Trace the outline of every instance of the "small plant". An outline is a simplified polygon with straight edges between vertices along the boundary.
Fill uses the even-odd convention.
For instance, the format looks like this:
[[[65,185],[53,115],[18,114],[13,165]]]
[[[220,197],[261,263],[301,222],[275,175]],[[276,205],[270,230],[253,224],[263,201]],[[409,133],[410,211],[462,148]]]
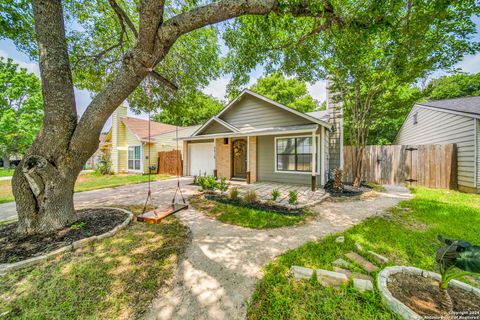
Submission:
[[[110,158],[110,152],[107,150],[103,150],[105,151],[101,151],[100,160],[98,164],[97,164],[94,171],[102,175],[107,175],[112,174],[112,168],[111,170],[112,164]]]
[[[342,170],[337,168],[338,169],[335,169],[334,173],[333,190],[336,192],[342,192],[343,188],[344,190],[343,181],[343,172]]]
[[[449,318],[453,311],[453,304],[450,296],[447,290],[449,285],[450,280],[457,279],[468,275],[472,275],[476,273],[480,273],[480,246],[473,246],[468,242],[461,240],[451,240],[439,235],[438,240],[446,245],[437,250],[436,258],[440,271],[441,276],[440,287],[440,297],[442,305],[447,312],[446,317]]]
[[[274,201],[276,201],[280,195],[280,193],[278,189],[273,189],[271,194],[273,202]]]
[[[235,201],[237,201],[239,197],[239,192],[237,187],[235,187],[230,189],[229,196],[230,200]]]
[[[250,203],[254,203],[258,201],[258,197],[256,191],[254,190],[251,190],[247,191],[243,198],[245,202]]]
[[[288,194],[288,202],[290,205],[294,205],[298,204],[298,191],[294,190],[290,190]]]
[[[217,188],[223,193],[227,191],[229,187],[227,181],[226,183],[226,178],[222,177],[220,183],[217,184]]]
[[[204,176],[202,177],[197,177],[196,181],[199,186],[200,186],[202,191],[214,191],[218,184],[214,176]]]
[[[85,228],[86,224],[86,222],[81,222],[73,224],[70,227],[71,230],[79,230]]]

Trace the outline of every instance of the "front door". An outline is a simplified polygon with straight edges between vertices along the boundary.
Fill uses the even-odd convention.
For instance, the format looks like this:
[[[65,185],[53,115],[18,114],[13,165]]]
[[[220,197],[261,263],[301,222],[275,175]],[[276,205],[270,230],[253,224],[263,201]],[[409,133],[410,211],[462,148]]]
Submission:
[[[246,178],[247,160],[247,143],[245,139],[233,140],[233,177],[245,179]]]

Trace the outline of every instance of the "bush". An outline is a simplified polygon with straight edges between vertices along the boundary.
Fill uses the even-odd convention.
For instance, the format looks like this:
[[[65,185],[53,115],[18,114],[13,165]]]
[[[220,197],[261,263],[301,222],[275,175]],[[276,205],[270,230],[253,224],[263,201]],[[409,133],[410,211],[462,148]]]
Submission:
[[[110,152],[107,150],[103,150],[105,151],[101,151],[100,160],[98,164],[97,164],[94,171],[102,175],[107,175],[112,174],[112,164],[110,158]]]
[[[288,202],[290,205],[294,205],[298,204],[298,192],[295,190],[290,190],[288,196]]]
[[[202,191],[214,191],[217,186],[217,182],[214,176],[202,176],[196,178],[196,183],[201,187]]]
[[[280,195],[280,193],[278,189],[273,189],[271,194],[273,202],[274,201],[276,201]]]
[[[336,192],[341,192],[343,189],[343,181],[342,183],[343,177],[343,172],[342,170],[337,168],[334,173],[334,177],[333,190]]]
[[[237,201],[239,197],[239,192],[237,187],[235,187],[230,189],[229,196],[230,200],[235,201]]]
[[[247,191],[243,198],[245,202],[249,203],[253,203],[257,202],[258,198],[257,194],[254,190],[251,190]]]
[[[227,191],[229,187],[227,181],[226,183],[226,178],[222,177],[220,183],[217,183],[217,187],[222,193]]]

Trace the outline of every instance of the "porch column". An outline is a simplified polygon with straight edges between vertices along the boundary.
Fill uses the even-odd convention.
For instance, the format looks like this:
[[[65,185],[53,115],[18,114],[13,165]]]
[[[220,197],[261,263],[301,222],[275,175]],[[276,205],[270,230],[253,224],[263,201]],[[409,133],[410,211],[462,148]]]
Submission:
[[[317,146],[316,135],[316,131],[312,131],[312,148],[313,146],[312,155],[312,170],[311,187],[312,191],[316,191],[316,167],[317,161],[316,163],[317,151]]]
[[[325,184],[325,136],[325,127],[322,126],[321,128],[320,141],[320,173],[319,171],[320,177],[320,183],[323,187]]]
[[[247,157],[246,155],[247,160],[246,167],[246,180],[247,184],[250,184],[251,181],[250,176],[250,136],[247,136]]]

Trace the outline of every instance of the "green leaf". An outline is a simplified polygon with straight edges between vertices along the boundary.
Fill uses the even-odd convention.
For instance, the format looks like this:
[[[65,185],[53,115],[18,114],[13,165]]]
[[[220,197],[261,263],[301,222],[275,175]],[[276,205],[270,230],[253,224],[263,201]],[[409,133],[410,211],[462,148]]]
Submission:
[[[480,273],[480,246],[470,246],[463,251],[458,254],[456,261],[455,266],[462,270],[470,272]]]

